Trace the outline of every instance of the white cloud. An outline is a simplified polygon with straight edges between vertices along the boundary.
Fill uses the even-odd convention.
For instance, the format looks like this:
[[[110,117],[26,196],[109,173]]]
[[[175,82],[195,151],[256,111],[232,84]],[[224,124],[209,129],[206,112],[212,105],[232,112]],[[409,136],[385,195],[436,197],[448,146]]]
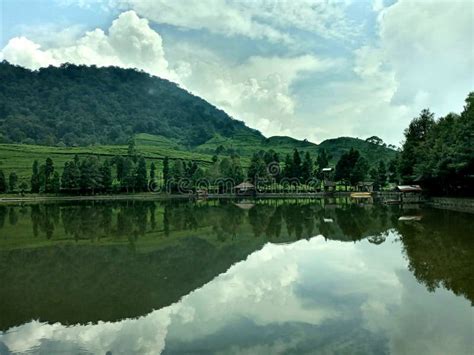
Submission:
[[[15,38],[11,39],[2,51],[4,58],[12,63],[35,69],[49,65],[58,65],[65,62],[90,65],[107,66],[111,65],[128,68],[138,68],[154,75],[176,80],[176,74],[168,68],[168,63],[165,59],[161,36],[150,28],[147,19],[139,18],[133,10],[121,14],[112,23],[107,33],[100,29],[87,32],[72,45],[68,46],[59,46],[43,49],[39,45],[24,37]]]
[[[447,2],[409,1],[401,0],[385,8],[383,2],[375,1],[374,6],[379,13],[378,18],[379,39],[370,45],[364,45],[353,51],[354,61],[347,69],[352,70],[355,76],[342,80],[334,80],[323,83],[315,97],[311,112],[299,112],[304,116],[316,116],[326,133],[318,139],[344,135],[355,136],[363,138],[376,134],[388,142],[397,144],[402,140],[403,132],[413,117],[417,116],[422,109],[428,107],[439,116],[461,111],[468,92],[474,90],[474,42],[473,7],[466,2]]]
[[[41,50],[41,46],[24,37],[15,37],[9,41],[2,51],[2,57],[9,62],[32,69],[38,69],[38,68],[50,65],[58,65],[59,61],[55,59],[50,52]]]
[[[442,1],[430,2],[401,0],[395,4],[385,9],[380,19],[380,40],[385,55],[384,60],[393,68],[397,82],[399,86],[394,98],[396,103],[413,104],[414,99],[422,93],[426,93],[427,104],[431,105],[438,114],[445,114],[454,109],[461,109],[464,97],[474,88],[474,7],[470,1]]]
[[[122,7],[129,8],[157,23],[171,25],[186,29],[198,30],[205,29],[213,33],[228,36],[240,35],[254,39],[265,39],[275,42],[292,42],[292,37],[287,31],[290,27],[317,34],[323,37],[345,39],[349,36],[353,36],[359,29],[344,16],[349,1],[318,0],[281,1],[227,1],[219,0],[197,1],[173,1],[159,0],[153,1],[131,0],[117,0]]]
[[[192,74],[182,80],[183,84],[193,92],[222,108],[236,118],[245,120],[247,124],[262,131],[267,135],[291,135],[295,122],[295,108],[297,104],[296,98],[292,94],[291,87],[304,73],[325,71],[335,67],[334,63],[309,55],[286,58],[278,57],[251,57],[239,64],[231,64],[214,55],[196,50],[186,49],[194,54],[194,58],[189,62]]]

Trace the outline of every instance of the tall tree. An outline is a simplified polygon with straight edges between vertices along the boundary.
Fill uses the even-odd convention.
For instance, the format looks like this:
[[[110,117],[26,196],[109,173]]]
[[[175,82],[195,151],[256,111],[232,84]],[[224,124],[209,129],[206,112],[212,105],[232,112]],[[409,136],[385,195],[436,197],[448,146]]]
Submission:
[[[43,178],[44,188],[44,192],[52,192],[52,184],[51,186],[52,180],[51,182],[54,172],[54,165],[53,160],[49,157],[48,157],[45,162],[45,163],[43,171],[44,176]]]
[[[128,141],[128,147],[127,151],[129,158],[130,156],[135,163],[137,158],[137,153],[135,139],[132,137],[130,137]]]
[[[304,156],[304,157],[301,169],[301,173],[303,181],[303,182],[307,182],[308,181],[312,178],[313,170],[313,161],[309,152],[306,152]]]
[[[293,152],[292,167],[292,177],[295,178],[301,179],[302,173],[302,163],[300,155],[298,150],[295,148]]]
[[[267,167],[263,158],[263,154],[259,153],[254,153],[252,156],[249,168],[248,169],[247,176],[250,181],[254,184],[257,184],[257,181],[265,180],[267,177]]]
[[[58,194],[60,190],[60,177],[58,172],[56,171],[54,171],[53,175],[51,178],[51,192]]]
[[[364,157],[360,156],[357,160],[351,172],[350,177],[350,182],[352,186],[356,185],[359,182],[361,182],[365,180],[369,166],[368,162],[367,161]]]
[[[37,160],[36,159],[33,163],[32,169],[31,184],[31,192],[34,193],[38,193],[40,189],[39,169],[39,165]]]
[[[140,192],[146,191],[148,187],[147,170],[146,166],[146,162],[143,156],[139,156],[141,157],[138,160],[138,164],[136,174],[136,190]]]
[[[381,188],[385,187],[387,182],[387,175],[386,166],[384,162],[384,161],[380,160],[378,165],[377,174],[378,178],[378,182]]]
[[[68,191],[68,193],[71,189],[72,183],[71,169],[70,165],[74,163],[72,162],[67,161],[64,165],[63,172],[61,178],[61,185],[64,191]]]
[[[356,179],[358,174],[354,174],[353,172],[360,157],[360,153],[352,147],[349,152],[342,154],[339,160],[336,165],[335,178],[338,181],[342,181],[347,189],[347,184],[353,185],[357,182]]]
[[[434,114],[427,109],[423,109],[419,117],[413,119],[409,126],[405,131],[405,141],[402,147],[402,152],[400,158],[400,162],[399,167],[402,180],[406,183],[412,183],[416,178],[414,168],[417,164],[423,161],[422,152],[428,148],[425,143],[429,133],[435,124],[434,118]]]
[[[0,170],[0,193],[6,193],[7,191],[7,184],[4,172],[2,171],[4,170]]]
[[[285,157],[283,172],[283,176],[286,178],[291,178],[292,176],[292,170],[293,162],[291,157],[288,153]]]
[[[18,177],[16,173],[15,172],[11,172],[9,175],[9,190],[10,192],[14,192],[17,188],[18,181]]]
[[[134,166],[132,158],[128,157],[123,160],[123,170],[122,175],[123,173],[121,184],[122,188],[126,190],[127,193],[134,189],[136,185],[135,181],[136,175],[136,170]]]
[[[81,177],[80,183],[82,191],[89,191],[93,194],[98,191],[102,190],[102,178],[100,166],[98,158],[94,156],[90,156],[82,160],[80,167]]]
[[[388,182],[392,183],[396,183],[398,180],[398,178],[397,173],[398,175],[397,159],[395,158],[391,160],[390,161],[388,167],[388,172],[387,176],[388,178]]]
[[[154,162],[152,162],[150,166],[150,181],[154,181],[156,177],[156,166]]]
[[[166,156],[163,161],[163,175],[164,185],[167,186],[170,179],[170,173],[169,158]]]
[[[104,191],[107,192],[111,191],[112,187],[113,180],[112,177],[112,171],[109,160],[107,158],[106,161],[105,159],[101,168],[101,174],[102,180],[101,184]]]

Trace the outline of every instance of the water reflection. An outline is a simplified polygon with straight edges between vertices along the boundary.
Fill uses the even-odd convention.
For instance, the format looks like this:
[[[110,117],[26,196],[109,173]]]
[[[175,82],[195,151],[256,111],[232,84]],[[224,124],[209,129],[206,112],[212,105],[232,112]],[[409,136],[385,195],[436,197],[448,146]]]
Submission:
[[[0,273],[3,287],[0,291],[0,310],[2,329],[10,329],[0,335],[0,352],[16,351],[86,353],[182,353],[199,351],[203,353],[291,353],[318,352],[401,353],[469,353],[472,348],[472,320],[474,243],[472,239],[472,215],[429,209],[406,211],[397,207],[341,205],[296,201],[260,201],[253,206],[238,206],[231,201],[200,203],[141,202],[3,207],[3,226],[0,230]],[[408,215],[424,216],[421,221],[398,219]],[[31,319],[60,323],[46,324]]]

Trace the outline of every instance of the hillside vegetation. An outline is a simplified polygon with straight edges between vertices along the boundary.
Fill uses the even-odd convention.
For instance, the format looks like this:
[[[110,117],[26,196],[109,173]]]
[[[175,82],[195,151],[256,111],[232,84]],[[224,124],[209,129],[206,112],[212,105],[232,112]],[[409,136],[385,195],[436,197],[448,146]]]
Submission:
[[[329,153],[330,161],[334,166],[343,153],[354,147],[367,159],[370,165],[375,165],[381,160],[388,162],[397,154],[393,149],[359,139],[344,137],[324,141],[319,145],[285,136],[265,137],[259,132],[234,119],[202,99],[193,95],[171,82],[131,69],[89,67],[66,64],[60,67],[47,67],[34,72],[5,62],[0,63],[0,168],[7,173],[15,171],[21,179],[30,177],[33,160],[43,161],[48,157],[52,157],[60,173],[65,162],[70,160],[77,154],[82,156],[95,155],[107,157],[127,154],[127,140],[133,136],[139,152],[150,162],[155,161],[158,168],[165,157],[197,162],[205,166],[212,163],[213,156],[240,155],[242,167],[247,169],[253,154],[263,150],[276,152],[282,161],[297,148],[302,154],[309,153],[315,158],[323,148]]]
[[[11,65],[5,61],[0,64],[0,124],[3,143],[23,143],[49,145],[62,144],[68,146],[98,144],[123,144],[132,134],[145,132],[174,139],[188,146],[195,146],[203,143],[217,134],[228,137],[241,132],[263,138],[259,132],[248,127],[242,122],[233,119],[223,112],[202,99],[191,94],[172,82],[131,69],[121,69],[113,67],[102,68],[66,64],[59,67],[49,67],[34,71]]]

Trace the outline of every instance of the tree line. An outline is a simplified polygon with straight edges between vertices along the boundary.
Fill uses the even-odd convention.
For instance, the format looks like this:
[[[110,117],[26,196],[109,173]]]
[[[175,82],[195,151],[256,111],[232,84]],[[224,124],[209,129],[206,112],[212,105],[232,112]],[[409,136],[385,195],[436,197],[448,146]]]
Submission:
[[[405,139],[397,161],[397,171],[399,180],[404,183],[414,183],[421,184],[432,193],[450,195],[474,195],[474,93],[472,92],[466,97],[464,109],[461,114],[451,113],[436,120],[433,113],[429,109],[422,110],[419,116],[413,119],[404,133]]]

